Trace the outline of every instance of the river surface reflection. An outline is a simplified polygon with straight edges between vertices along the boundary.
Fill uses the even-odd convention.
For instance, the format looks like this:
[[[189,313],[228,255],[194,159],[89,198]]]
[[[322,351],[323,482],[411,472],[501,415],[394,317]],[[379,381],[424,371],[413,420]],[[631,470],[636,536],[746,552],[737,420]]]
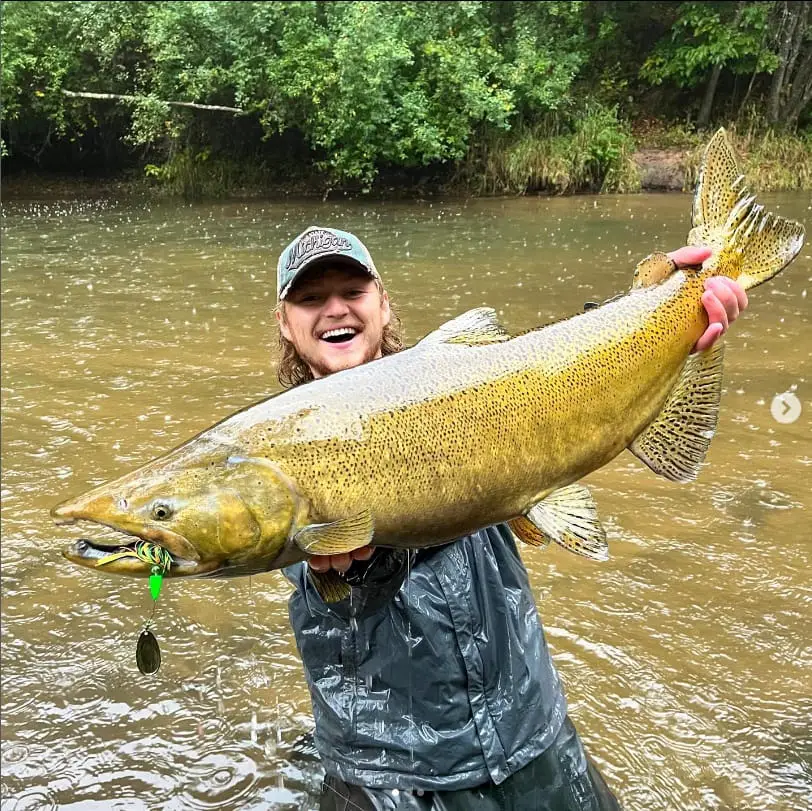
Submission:
[[[276,256],[294,235],[313,222],[354,231],[368,244],[403,319],[409,344],[466,308],[491,304],[514,332],[579,311],[586,300],[603,300],[629,287],[634,262],[652,250],[676,248],[685,241],[691,200],[686,194],[468,201],[184,204],[110,200],[6,202],[3,213],[2,322],[2,809],[313,809],[320,781],[318,762],[300,739],[311,727],[309,698],[286,617],[287,582],[277,572],[249,579],[165,583],[155,620],[165,660],[157,676],[144,679],[135,668],[134,644],[152,605],[145,583],[93,574],[70,565],[58,554],[71,532],[53,526],[47,512],[53,504],[154,457],[236,410],[276,391],[273,315]],[[812,456],[810,383],[812,252],[808,246],[787,272],[751,293],[751,307],[729,336],[722,413],[707,467],[695,484],[674,485],[657,478],[627,453],[588,479],[609,534],[611,560],[595,565],[556,549],[523,551],[550,644],[582,736],[627,810],[807,809],[812,793],[812,600],[809,589]],[[794,389],[805,410],[795,423],[779,425],[769,413],[773,396]],[[812,207],[804,195],[772,195],[763,200],[784,215],[812,224]]]

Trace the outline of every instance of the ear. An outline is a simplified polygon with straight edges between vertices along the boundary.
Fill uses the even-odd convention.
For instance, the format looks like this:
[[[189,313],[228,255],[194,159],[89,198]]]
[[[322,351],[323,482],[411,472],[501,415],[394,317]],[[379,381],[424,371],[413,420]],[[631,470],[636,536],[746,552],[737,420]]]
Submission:
[[[391,311],[388,293],[386,291],[382,291],[381,296],[381,305],[383,321],[383,327],[387,326],[390,322],[391,318]]]
[[[292,341],[291,333],[289,329],[288,325],[284,316],[284,303],[280,303],[280,306],[275,311],[275,316],[281,333],[284,338],[289,341]]]

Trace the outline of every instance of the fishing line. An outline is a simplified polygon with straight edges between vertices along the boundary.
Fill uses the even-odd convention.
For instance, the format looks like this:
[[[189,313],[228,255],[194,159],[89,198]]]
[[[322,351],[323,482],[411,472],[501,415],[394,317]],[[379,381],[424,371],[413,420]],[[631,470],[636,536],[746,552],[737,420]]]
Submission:
[[[164,575],[169,571],[173,558],[171,553],[162,547],[146,541],[137,541],[132,549],[126,548],[102,558],[96,562],[96,567],[127,557],[134,557],[150,565],[149,588],[152,601],[152,611],[141,632],[136,645],[136,663],[140,672],[145,675],[154,674],[160,668],[161,654],[158,642],[152,631],[157,604],[159,598]]]
[[[322,783],[322,791],[327,789],[333,792],[337,797],[345,802],[344,808],[348,810],[351,807],[360,811],[368,811],[368,808],[360,806],[349,798],[340,793],[334,788],[324,781]]]
[[[412,652],[411,609],[411,601],[410,597],[411,587],[411,574],[412,556],[410,552],[407,552],[407,568],[405,593],[406,597],[408,668],[408,688],[409,742],[410,764],[414,769],[414,730],[415,726],[413,714],[413,690],[412,671],[413,667]]]

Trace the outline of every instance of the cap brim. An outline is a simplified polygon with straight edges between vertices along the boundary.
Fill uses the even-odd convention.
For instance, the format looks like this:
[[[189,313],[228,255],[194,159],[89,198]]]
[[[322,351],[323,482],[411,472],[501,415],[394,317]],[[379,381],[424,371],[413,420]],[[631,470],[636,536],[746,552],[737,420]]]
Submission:
[[[278,295],[279,301],[284,300],[293,287],[299,282],[304,275],[326,265],[346,267],[358,270],[375,279],[379,279],[378,274],[359,261],[343,254],[326,254],[314,258],[300,267]]]

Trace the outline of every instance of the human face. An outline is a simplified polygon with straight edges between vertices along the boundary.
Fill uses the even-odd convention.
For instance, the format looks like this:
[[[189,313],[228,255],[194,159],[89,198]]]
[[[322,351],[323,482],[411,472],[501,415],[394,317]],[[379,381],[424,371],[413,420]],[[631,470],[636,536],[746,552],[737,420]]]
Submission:
[[[276,314],[283,337],[290,341],[317,379],[338,371],[351,368],[380,357],[384,327],[390,323],[389,299],[385,291],[380,291],[372,277],[360,270],[344,267],[329,266],[305,274],[292,288]]]

